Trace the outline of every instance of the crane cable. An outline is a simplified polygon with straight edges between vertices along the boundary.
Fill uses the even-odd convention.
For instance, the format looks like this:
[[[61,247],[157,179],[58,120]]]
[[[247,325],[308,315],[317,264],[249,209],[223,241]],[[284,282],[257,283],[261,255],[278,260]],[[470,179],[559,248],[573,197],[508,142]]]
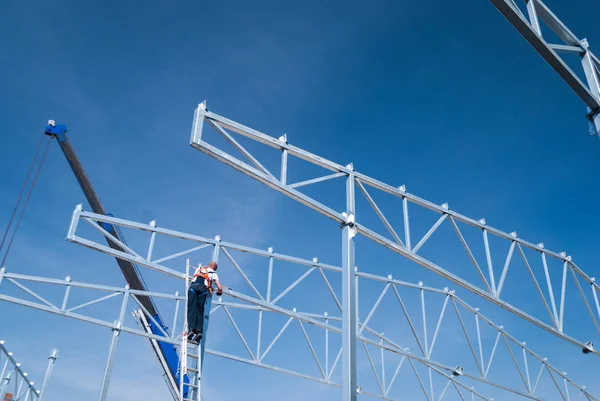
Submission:
[[[2,267],[7,258],[26,208],[30,199],[34,187],[45,159],[52,137],[45,134],[43,134],[39,142],[33,159],[31,163],[17,200],[16,204],[13,210],[7,226],[0,242],[0,253],[1,253],[9,231],[19,207],[20,202],[34,167],[44,140],[44,136],[48,138],[39,163],[28,191],[22,208],[15,222],[15,228],[6,247],[5,253],[0,263],[0,267]]]

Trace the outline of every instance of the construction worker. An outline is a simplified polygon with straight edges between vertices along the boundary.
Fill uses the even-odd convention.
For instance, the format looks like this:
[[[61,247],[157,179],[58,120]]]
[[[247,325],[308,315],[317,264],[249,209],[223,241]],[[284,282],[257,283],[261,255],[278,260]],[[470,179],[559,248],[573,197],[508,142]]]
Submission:
[[[202,339],[203,335],[204,316],[205,306],[207,296],[213,292],[212,284],[215,283],[217,287],[217,295],[222,295],[222,287],[216,272],[218,268],[217,263],[213,261],[206,266],[197,268],[191,281],[188,296],[188,341],[194,342],[198,342]]]

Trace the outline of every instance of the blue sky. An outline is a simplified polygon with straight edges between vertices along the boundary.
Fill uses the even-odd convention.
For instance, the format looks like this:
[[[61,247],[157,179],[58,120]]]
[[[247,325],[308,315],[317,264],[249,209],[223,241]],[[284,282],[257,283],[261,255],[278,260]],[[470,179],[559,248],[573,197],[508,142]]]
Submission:
[[[490,224],[557,251],[565,250],[591,275],[596,274],[599,215],[595,212],[600,195],[594,184],[600,177],[599,139],[588,136],[583,104],[487,1],[408,3],[386,1],[285,4],[272,1],[211,3],[126,1],[116,4],[57,1],[47,2],[25,1],[3,5],[0,15],[0,44],[6,57],[0,68],[3,93],[0,108],[5,134],[1,138],[0,222],[6,223],[40,135],[49,118],[68,125],[72,142],[107,210],[120,217],[146,222],[156,218],[161,226],[263,248],[271,245],[285,253],[339,265],[339,231],[335,224],[187,146],[194,107],[205,98],[211,110],[276,137],[286,132],[291,143],[341,164],[353,162],[357,170],[394,185],[406,184],[409,191],[439,204],[449,201],[451,208],[474,218],[485,217]],[[57,145],[53,143],[6,267],[9,271],[119,285],[124,281],[111,259],[64,241],[72,209],[84,199]],[[49,398],[90,399],[95,398],[111,333],[104,330],[2,303],[2,316],[8,319],[0,336],[41,381],[47,351],[54,346],[61,350]],[[213,358],[207,376],[208,394],[230,401],[242,395],[295,398],[335,396],[336,390]],[[142,340],[123,336],[110,399],[167,399],[168,394]],[[470,303],[513,330],[537,352],[554,355],[553,362],[593,388],[594,363],[571,348],[559,349],[557,343],[465,293]],[[449,285],[420,270],[400,268],[399,257],[375,250],[363,241],[358,242],[357,263],[369,271],[411,281],[422,279],[434,286]],[[548,5],[580,36],[599,44],[594,22],[596,4],[589,0],[547,1]],[[234,337],[225,322],[214,325],[215,345],[226,346]],[[362,318],[378,295],[375,289],[360,294]],[[334,190],[324,189],[315,195],[340,205]],[[252,258],[243,259],[259,280],[264,279]],[[160,278],[147,274],[150,287],[161,288]],[[309,352],[294,355],[301,361],[310,360]]]

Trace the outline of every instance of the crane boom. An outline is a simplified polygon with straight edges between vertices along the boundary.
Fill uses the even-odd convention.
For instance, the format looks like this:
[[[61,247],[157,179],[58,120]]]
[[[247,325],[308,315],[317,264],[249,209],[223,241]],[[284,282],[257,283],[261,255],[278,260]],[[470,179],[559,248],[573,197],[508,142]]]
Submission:
[[[56,139],[73,172],[88,202],[94,213],[106,215],[105,211],[69,141],[66,134],[67,130],[65,125],[57,125],[51,119],[44,132]],[[179,376],[179,357],[174,346],[170,344],[148,339],[151,348],[162,370],[163,376],[173,397],[177,399]],[[128,261],[116,258],[120,269],[131,289],[148,291],[136,265]],[[159,313],[152,299],[146,296],[138,296],[140,303],[161,327],[165,332],[169,333],[168,328],[163,324]],[[133,315],[143,329],[157,335],[163,335],[158,327],[140,311]],[[116,238],[125,243],[124,239],[120,231],[110,224],[103,224],[103,228]],[[106,237],[107,242],[110,247],[119,251],[125,251],[121,246]],[[186,375],[184,379],[185,384],[189,380]]]
[[[94,213],[107,215],[89,180],[82,166],[74,152],[66,135],[55,135],[59,145],[67,160],[88,202]],[[135,266],[130,262],[119,259],[116,260],[125,278],[131,289],[140,290],[146,290],[145,285],[143,284]],[[139,299],[146,309],[153,315],[157,314],[155,306],[150,297],[140,296]],[[107,239],[108,245],[115,250],[124,251],[120,246]],[[106,230],[117,238],[121,239],[119,234],[115,231],[113,226],[108,226]]]

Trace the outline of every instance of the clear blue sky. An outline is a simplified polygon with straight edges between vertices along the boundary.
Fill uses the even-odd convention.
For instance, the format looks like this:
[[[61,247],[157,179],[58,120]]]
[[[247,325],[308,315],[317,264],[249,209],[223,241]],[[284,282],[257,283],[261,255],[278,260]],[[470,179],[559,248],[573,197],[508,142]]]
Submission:
[[[271,245],[282,252],[339,265],[339,231],[335,224],[187,146],[194,108],[205,98],[211,110],[276,137],[286,132],[291,143],[340,163],[353,162],[357,170],[394,185],[406,184],[410,192],[475,218],[485,217],[490,224],[557,251],[565,250],[592,276],[596,274],[599,215],[600,142],[588,136],[584,105],[486,0],[411,2],[303,2],[296,5],[276,1],[230,2],[155,1],[91,2],[25,0],[0,6],[1,87],[0,112],[5,134],[0,137],[0,226],[6,223],[40,135],[48,119],[69,125],[71,140],[107,210],[120,217],[147,222],[154,218],[163,226],[263,248]],[[57,145],[53,143],[6,267],[9,271],[122,285],[124,280],[111,259],[64,241],[72,208],[85,200]],[[40,383],[47,351],[54,346],[62,351],[48,399],[95,399],[111,334],[104,330],[2,303],[3,328],[0,335]],[[278,398],[336,397],[337,391],[211,357],[207,395],[224,400]],[[142,340],[123,336],[110,399],[166,400],[169,396]],[[597,363],[571,347],[559,352],[551,340],[515,322],[515,335],[541,354],[554,356],[551,362],[597,391]],[[548,1],[548,5],[579,35],[598,47],[597,6],[592,0]],[[413,281],[433,275],[395,267],[399,257],[367,249],[357,249],[357,262],[377,273]],[[215,346],[225,346],[236,337],[224,320],[212,330]],[[465,298],[501,323],[506,316],[467,294]],[[162,288],[159,278],[147,275],[151,288]],[[317,194],[338,203],[332,190]],[[311,362],[307,349],[293,357]],[[370,300],[361,305],[361,318],[368,314]],[[296,341],[288,338],[287,348],[294,349]],[[365,301],[379,294],[365,291]],[[433,278],[425,283],[448,286]]]

